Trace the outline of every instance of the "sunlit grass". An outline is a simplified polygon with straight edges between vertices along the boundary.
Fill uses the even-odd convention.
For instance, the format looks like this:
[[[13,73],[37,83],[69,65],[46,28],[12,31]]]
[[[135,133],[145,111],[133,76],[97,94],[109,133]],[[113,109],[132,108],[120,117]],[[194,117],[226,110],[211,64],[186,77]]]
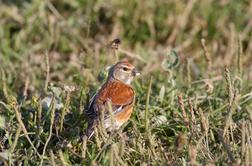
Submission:
[[[66,1],[17,1],[0,1],[0,157],[0,164],[11,165],[23,164],[28,165],[74,165],[179,165],[186,164],[194,165],[227,164],[249,165],[252,161],[251,133],[252,109],[252,71],[252,44],[251,37],[252,33],[251,10],[252,3],[248,1],[204,1],[190,0],[186,2],[161,0],[155,1],[84,1],[80,0]],[[133,83],[136,94],[136,105],[132,116],[127,124],[117,132],[108,135],[102,128],[98,128],[96,136],[90,140],[80,140],[80,136],[85,132],[86,127],[85,110],[89,100],[102,84],[106,78],[108,66],[116,62],[116,54],[120,59],[127,58],[141,71],[142,76]],[[116,53],[108,47],[108,43],[119,36],[123,40]],[[173,53],[178,55],[179,63]],[[170,65],[175,61],[177,65]]]

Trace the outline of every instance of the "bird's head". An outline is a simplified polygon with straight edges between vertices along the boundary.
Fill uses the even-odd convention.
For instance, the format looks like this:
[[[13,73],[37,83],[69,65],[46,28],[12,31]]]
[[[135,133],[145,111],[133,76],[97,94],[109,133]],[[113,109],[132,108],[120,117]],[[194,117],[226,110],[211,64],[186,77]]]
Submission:
[[[135,77],[141,74],[140,73],[140,72],[136,70],[134,66],[127,61],[125,60],[121,61],[120,61],[112,66],[109,71],[109,78],[107,79],[111,80],[112,79],[120,81],[126,84],[130,84],[134,78]]]

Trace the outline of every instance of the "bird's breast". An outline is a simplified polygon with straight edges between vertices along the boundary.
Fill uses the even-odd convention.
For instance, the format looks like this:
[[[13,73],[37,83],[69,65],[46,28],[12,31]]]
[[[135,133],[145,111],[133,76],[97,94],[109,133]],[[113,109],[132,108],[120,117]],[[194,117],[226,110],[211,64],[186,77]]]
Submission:
[[[129,108],[124,110],[116,114],[115,115],[115,119],[120,122],[123,123],[125,123],[130,117],[133,111],[133,107],[131,107]]]

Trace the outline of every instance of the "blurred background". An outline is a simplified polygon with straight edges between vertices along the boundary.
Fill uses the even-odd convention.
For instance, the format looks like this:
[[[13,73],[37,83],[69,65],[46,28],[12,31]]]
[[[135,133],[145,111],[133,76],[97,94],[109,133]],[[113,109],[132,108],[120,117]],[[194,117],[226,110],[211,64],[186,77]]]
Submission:
[[[175,50],[179,56],[182,69],[186,60],[190,61],[190,68],[192,68],[192,76],[198,78],[206,73],[207,63],[202,44],[201,39],[205,39],[205,44],[208,50],[211,63],[211,69],[217,76],[225,66],[230,67],[237,65],[237,52],[243,55],[239,63],[247,75],[247,79],[251,79],[251,62],[252,58],[251,54],[252,50],[251,32],[252,26],[252,3],[248,0],[237,1],[233,0],[223,0],[217,1],[211,0],[199,1],[195,0],[175,1],[158,0],[156,1],[117,1],[115,0],[103,1],[96,0],[92,1],[85,0],[59,1],[55,0],[49,1],[33,0],[1,0],[0,11],[0,38],[1,42],[0,49],[0,56],[1,66],[8,69],[8,73],[14,72],[17,78],[27,76],[27,72],[31,77],[31,81],[35,81],[36,77],[43,77],[43,73],[35,74],[35,71],[40,72],[45,68],[44,57],[46,51],[50,56],[52,76],[51,74],[51,80],[73,80],[77,70],[81,70],[81,66],[85,69],[92,69],[94,66],[100,69],[115,62],[113,53],[106,52],[106,45],[115,38],[120,38],[122,41],[121,48],[133,53],[131,56],[127,54],[119,52],[121,58],[128,58],[132,60],[140,60],[136,63],[141,66],[144,74],[161,69],[159,66],[164,60],[171,50]],[[94,70],[90,75],[86,73],[85,77],[92,77],[93,72],[99,72],[99,70]],[[25,80],[23,77],[18,83],[20,86],[20,81]]]
[[[252,161],[246,158],[246,154],[252,154],[251,148],[246,150],[245,145],[250,145],[245,140],[251,138],[251,124],[252,116],[251,112],[252,62],[252,1],[248,0],[147,0],[133,0],[127,1],[115,0],[0,0],[0,111],[7,127],[0,130],[0,135],[9,138],[0,147],[0,151],[8,148],[7,144],[11,146],[19,126],[12,109],[13,99],[18,104],[28,130],[36,133],[37,137],[29,136],[41,155],[42,146],[48,137],[49,120],[45,118],[41,120],[44,126],[35,122],[37,113],[32,111],[37,109],[38,104],[50,90],[58,95],[58,99],[69,112],[60,114],[65,132],[60,132],[60,137],[66,138],[69,142],[80,134],[73,130],[78,127],[84,132],[85,124],[82,113],[90,98],[104,81],[107,73],[106,68],[117,61],[116,54],[121,59],[126,58],[142,72],[142,77],[134,82],[137,98],[136,110],[129,124],[125,129],[128,135],[133,137],[131,142],[127,140],[122,140],[112,146],[124,149],[120,154],[116,151],[100,152],[101,147],[96,144],[89,144],[89,155],[84,156],[85,160],[80,159],[80,145],[76,143],[70,149],[64,151],[67,162],[87,164],[92,160],[97,161],[134,164],[138,163],[157,164],[170,162],[180,164],[186,161],[195,161],[198,152],[197,162],[202,163],[218,163]],[[25,137],[16,140],[12,157],[16,163],[26,161],[35,164],[40,161],[34,152],[26,151],[31,148]],[[196,124],[203,126],[202,130],[196,127],[194,136],[187,125],[185,110],[189,116],[191,109],[195,108]],[[62,152],[57,151],[63,147],[57,144],[63,140],[52,139],[47,148],[52,150],[58,158],[62,159]],[[110,42],[117,38],[122,39],[118,51],[110,48]],[[108,157],[103,158],[95,157],[97,153],[103,156],[116,154],[121,159]],[[199,138],[203,140],[198,149],[191,148]],[[66,86],[74,86],[75,92],[71,92]],[[229,133],[221,138],[219,132]],[[38,129],[44,127],[43,133]],[[49,153],[48,158],[44,160],[49,163]],[[186,138],[190,136],[189,142]],[[56,89],[61,86],[61,90]],[[212,134],[207,135],[208,131]],[[229,122],[230,118],[234,120]]]

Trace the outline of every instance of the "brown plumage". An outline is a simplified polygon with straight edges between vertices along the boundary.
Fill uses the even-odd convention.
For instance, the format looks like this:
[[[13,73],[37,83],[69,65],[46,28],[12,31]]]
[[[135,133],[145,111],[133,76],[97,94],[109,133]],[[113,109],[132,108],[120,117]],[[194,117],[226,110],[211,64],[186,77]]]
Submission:
[[[120,61],[114,65],[110,69],[108,78],[106,82],[95,96],[91,99],[89,107],[87,111],[88,125],[87,133],[86,134],[89,139],[94,133],[94,128],[98,125],[99,121],[99,116],[102,110],[104,112],[104,124],[105,128],[111,131],[113,129],[117,129],[130,118],[133,108],[135,100],[135,94],[133,88],[129,85],[135,76],[139,75],[139,72],[136,71],[134,66],[126,61]],[[115,121],[114,126],[112,126],[109,110],[112,107],[112,111]]]

